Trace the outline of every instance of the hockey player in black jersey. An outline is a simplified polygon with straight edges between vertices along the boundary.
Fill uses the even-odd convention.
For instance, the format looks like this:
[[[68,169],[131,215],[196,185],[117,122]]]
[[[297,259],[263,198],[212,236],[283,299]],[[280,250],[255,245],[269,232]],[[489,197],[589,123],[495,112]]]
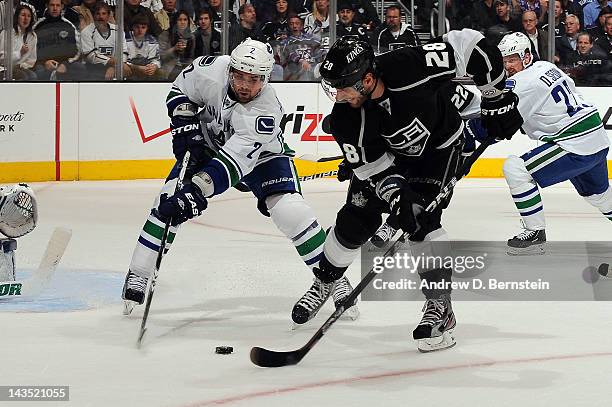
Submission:
[[[396,217],[400,226],[412,242],[444,240],[445,233],[441,225],[442,210],[448,205],[448,199],[431,214],[423,210],[458,169],[461,152],[463,123],[456,107],[446,93],[442,92],[452,78],[470,74],[482,93],[481,114],[491,136],[498,138],[510,138],[523,122],[516,108],[518,99],[512,92],[504,92],[505,78],[501,55],[495,47],[489,47],[481,34],[472,30],[450,31],[436,42],[417,47],[407,47],[375,57],[371,46],[355,37],[343,37],[335,43],[322,63],[320,70],[323,86],[337,91],[330,121],[332,133],[353,173],[345,205],[338,212],[335,224],[327,235],[323,255],[315,274],[325,284],[339,279],[359,253],[359,249],[375,232],[382,222],[381,214],[387,212]],[[426,299],[423,318],[412,334],[422,352],[433,351],[453,346],[455,342],[452,332],[456,323],[450,300],[450,289],[426,289],[422,290]],[[450,282],[452,270],[447,268],[419,270],[420,278],[428,282]]]

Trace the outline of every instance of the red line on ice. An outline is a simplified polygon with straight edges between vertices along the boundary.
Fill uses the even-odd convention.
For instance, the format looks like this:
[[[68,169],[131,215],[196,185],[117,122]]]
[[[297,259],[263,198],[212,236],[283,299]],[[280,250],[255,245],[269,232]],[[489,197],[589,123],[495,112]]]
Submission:
[[[565,360],[580,359],[595,357],[608,357],[612,356],[612,352],[603,352],[601,353],[592,353],[572,355],[560,355],[518,359],[514,359],[468,363],[456,365],[417,369],[394,371],[369,375],[357,376],[333,380],[308,383],[304,385],[284,387],[222,398],[205,401],[195,402],[184,406],[186,407],[200,407],[226,404],[287,393],[297,392],[310,389],[324,387],[381,379],[406,376],[413,376],[453,370],[500,365],[531,363]]]

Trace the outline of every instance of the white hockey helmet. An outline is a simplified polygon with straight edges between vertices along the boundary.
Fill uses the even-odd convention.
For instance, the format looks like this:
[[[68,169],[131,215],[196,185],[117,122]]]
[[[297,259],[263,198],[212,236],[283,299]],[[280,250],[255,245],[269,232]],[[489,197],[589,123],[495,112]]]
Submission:
[[[274,60],[272,47],[267,43],[265,43],[248,38],[242,42],[231,52],[230,67],[236,70],[243,72],[262,75],[264,80],[264,86],[268,81],[274,65]]]
[[[533,56],[531,50],[531,41],[525,34],[518,32],[504,35],[498,46],[503,58],[517,53],[521,60],[524,68],[528,67],[533,61]]]

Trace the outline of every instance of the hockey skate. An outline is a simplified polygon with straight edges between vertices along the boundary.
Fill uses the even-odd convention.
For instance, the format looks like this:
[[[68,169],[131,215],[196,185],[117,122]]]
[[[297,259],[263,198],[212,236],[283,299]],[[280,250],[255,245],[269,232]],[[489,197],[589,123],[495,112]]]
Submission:
[[[375,247],[380,248],[384,246],[388,242],[392,240],[398,230],[391,226],[386,222],[381,225],[381,226],[375,233],[372,237],[371,242]]]
[[[336,281],[336,284],[333,290],[332,295],[334,302],[336,308],[338,308],[349,295],[353,289],[347,277],[343,276],[342,278]],[[355,299],[351,306],[347,306],[345,311],[340,318],[341,319],[355,321],[359,317],[360,313],[357,304],[357,299]]]
[[[431,352],[453,347],[456,343],[453,332],[456,325],[456,321],[449,297],[444,296],[438,299],[427,299],[423,308],[424,313],[420,323],[413,332],[413,337],[417,342],[417,346],[420,352]]]
[[[329,283],[324,283],[315,277],[314,282],[310,288],[298,301],[294,306],[292,312],[292,319],[294,323],[293,329],[294,328],[307,322],[314,318],[320,309],[330,296],[335,286],[335,282]]]
[[[123,288],[122,297],[124,301],[124,306],[123,315],[130,315],[136,305],[143,304],[145,297],[145,292],[147,287],[148,279],[147,279],[129,271],[126,278]]]
[[[525,229],[524,231],[515,236],[507,242],[508,247],[507,252],[508,255],[539,255],[544,254],[545,250],[546,237],[545,230],[533,230]]]

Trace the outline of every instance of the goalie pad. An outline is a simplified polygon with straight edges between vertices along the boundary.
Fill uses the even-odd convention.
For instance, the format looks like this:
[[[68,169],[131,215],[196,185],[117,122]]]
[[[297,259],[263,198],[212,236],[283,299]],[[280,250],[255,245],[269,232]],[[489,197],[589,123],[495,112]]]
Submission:
[[[37,202],[33,190],[26,184],[17,184],[11,187],[0,187],[0,232],[8,237],[15,238],[25,235],[33,230],[36,226],[38,217],[37,210]]]

